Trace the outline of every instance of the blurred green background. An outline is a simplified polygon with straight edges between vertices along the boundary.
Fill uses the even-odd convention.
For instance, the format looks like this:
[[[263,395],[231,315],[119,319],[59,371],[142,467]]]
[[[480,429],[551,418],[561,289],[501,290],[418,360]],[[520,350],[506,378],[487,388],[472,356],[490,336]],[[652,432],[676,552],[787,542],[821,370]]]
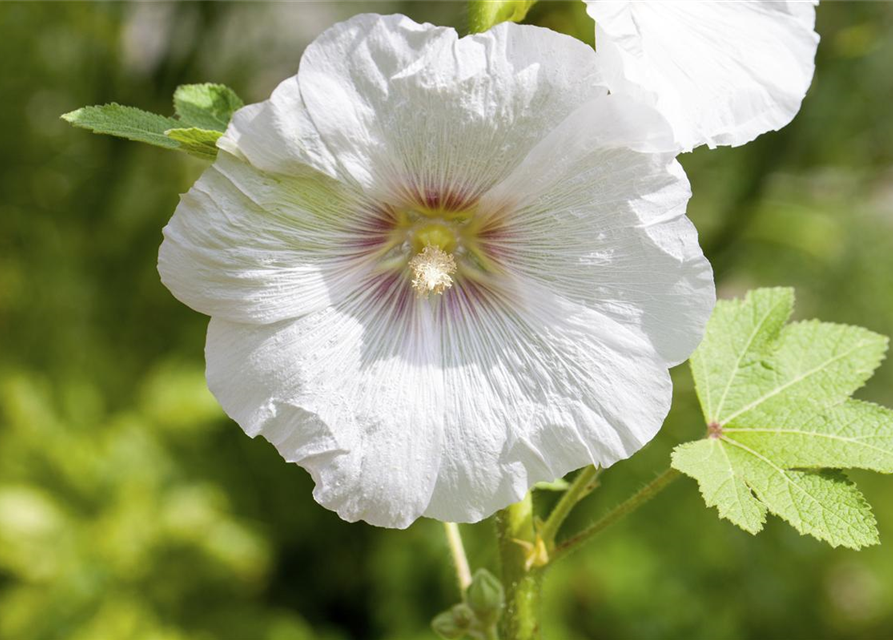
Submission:
[[[440,524],[422,520],[405,532],[344,523],[312,501],[310,476],[281,460],[268,443],[251,440],[223,416],[203,385],[204,318],[176,302],[159,282],[154,265],[162,227],[204,165],[186,156],[74,130],[57,117],[82,105],[119,101],[166,114],[176,85],[210,80],[231,85],[249,102],[265,99],[278,82],[295,72],[302,49],[327,25],[361,11],[396,12],[462,29],[465,9],[461,2],[268,3],[0,3],[0,596],[0,640],[181,640],[430,639],[428,620],[458,599]],[[881,2],[828,2],[819,8],[820,45],[816,80],[795,123],[740,149],[700,150],[683,158],[695,190],[690,210],[724,297],[765,285],[796,285],[799,316],[857,324],[893,336],[893,5]],[[685,478],[548,576],[545,633],[550,640],[615,639],[889,639],[893,631],[893,478],[856,472],[856,479],[875,508],[883,545],[860,552],[831,549],[772,519],[756,539],[705,510],[693,481]],[[568,526],[581,527],[665,468],[672,445],[701,435],[703,428],[687,368],[679,367],[672,415],[656,442],[603,475],[604,484],[573,516]],[[592,27],[579,0],[537,4],[529,20],[592,41]],[[495,567],[492,522],[464,527],[473,565]],[[886,364],[859,396],[893,406],[893,364]]]

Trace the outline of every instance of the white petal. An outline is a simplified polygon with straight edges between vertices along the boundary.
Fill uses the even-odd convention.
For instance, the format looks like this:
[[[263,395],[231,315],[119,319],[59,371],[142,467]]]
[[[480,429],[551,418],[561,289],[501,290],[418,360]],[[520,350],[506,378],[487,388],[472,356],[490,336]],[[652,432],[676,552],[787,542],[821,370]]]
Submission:
[[[657,112],[624,96],[611,95],[593,100],[580,108],[541,142],[510,177],[487,194],[482,203],[482,210],[507,211],[507,229],[491,247],[503,256],[511,269],[565,297],[640,330],[647,336],[669,366],[684,361],[699,343],[716,299],[712,271],[698,244],[696,229],[684,215],[690,191],[684,172],[674,158],[671,131]]]
[[[341,284],[355,282],[365,265],[367,250],[354,248],[365,242],[374,242],[375,232],[368,227],[374,216],[369,204],[346,187],[321,175],[291,177],[266,175],[222,151],[215,163],[184,196],[164,231],[165,239],[160,249],[158,267],[162,282],[184,303],[205,314],[242,322],[272,322],[322,309],[352,289]]]
[[[387,191],[404,188],[426,191],[448,188],[470,194],[478,194],[506,175],[541,135],[589,96],[606,94],[592,50],[575,39],[542,28],[502,24],[488,32],[459,40],[453,29],[417,24],[403,16],[359,15],[328,30],[306,49],[298,72],[301,91],[314,124],[346,172],[368,188]]]
[[[646,339],[609,318],[559,299],[532,283],[518,283],[522,289],[514,293],[511,310],[479,304],[480,300],[469,300],[463,314],[444,324],[444,366],[446,406],[443,451],[436,487],[425,515],[444,520],[473,523],[522,498],[535,482],[551,480],[588,464],[610,465],[635,453],[658,432],[671,403],[671,383],[665,366]]]
[[[813,3],[778,0],[586,0],[589,13],[596,21],[596,48],[612,91],[634,95],[655,105],[671,122],[679,142],[686,151],[701,144],[739,146],[768,131],[780,129],[793,119],[811,82],[818,37],[814,31],[815,11]]]
[[[645,339],[608,318],[562,301],[533,285],[513,298],[518,307],[506,313],[498,305],[474,304],[457,312],[410,297],[395,305],[371,296],[361,308],[351,305],[272,325],[247,325],[212,319],[206,352],[209,386],[227,413],[251,436],[261,435],[275,445],[283,457],[308,469],[317,484],[313,497],[348,521],[361,519],[375,525],[402,528],[421,515],[464,522],[475,522],[519,499],[537,481],[553,479],[585,464],[609,465],[634,453],[657,433],[670,405],[671,389],[667,369]],[[406,302],[412,305],[410,314],[391,312]]]
[[[246,106],[235,113],[225,133],[218,141],[217,146],[265,171],[291,175],[301,175],[317,171],[333,178],[345,177],[340,173],[335,159],[326,147],[308,113],[301,95],[297,75],[282,82],[274,91],[269,99],[263,102]]]
[[[363,520],[378,526],[405,528],[421,515],[428,503],[437,477],[442,445],[443,397],[438,340],[430,327],[431,314],[420,304],[401,321],[380,307],[381,316],[367,309],[362,315],[331,309],[296,320],[270,325],[245,325],[212,318],[206,350],[208,385],[226,412],[251,436],[261,435],[275,446],[284,458],[309,470],[316,484],[314,499],[349,521]]]

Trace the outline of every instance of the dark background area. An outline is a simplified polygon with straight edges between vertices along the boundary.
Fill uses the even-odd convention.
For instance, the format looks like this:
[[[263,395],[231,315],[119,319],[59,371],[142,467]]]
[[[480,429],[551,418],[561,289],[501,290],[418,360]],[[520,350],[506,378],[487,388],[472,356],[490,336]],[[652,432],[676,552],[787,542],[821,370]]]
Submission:
[[[222,414],[203,385],[204,318],[176,302],[160,283],[154,266],[163,226],[205,164],[182,155],[72,129],[58,115],[84,105],[114,101],[170,114],[170,97],[178,83],[225,82],[251,103],[266,98],[277,83],[296,71],[302,48],[331,23],[362,11],[395,12],[463,29],[465,8],[461,2],[269,3],[7,3],[0,4],[0,640],[429,639],[428,620],[458,599],[440,523],[423,520],[402,532],[344,523],[311,500],[312,481],[302,469],[283,462],[268,443],[250,440]],[[818,10],[821,41],[814,84],[795,123],[739,149],[699,150],[682,158],[695,193],[689,211],[716,271],[720,296],[734,296],[756,286],[793,285],[798,293],[797,316],[861,325],[889,336],[893,331],[893,5],[883,2],[826,2]],[[546,636],[552,640],[613,639],[893,639],[893,477],[852,473],[875,509],[883,545],[859,552],[834,550],[773,519],[755,539],[704,508],[694,482],[685,478],[550,574],[546,584]],[[677,368],[674,408],[660,436],[641,453],[605,472],[602,487],[575,512],[568,527],[581,527],[666,468],[672,445],[702,435],[703,425],[687,367]],[[538,3],[529,20],[592,41],[592,24],[578,1]],[[474,566],[495,566],[492,522],[463,527]],[[858,397],[893,405],[893,364],[886,364]]]

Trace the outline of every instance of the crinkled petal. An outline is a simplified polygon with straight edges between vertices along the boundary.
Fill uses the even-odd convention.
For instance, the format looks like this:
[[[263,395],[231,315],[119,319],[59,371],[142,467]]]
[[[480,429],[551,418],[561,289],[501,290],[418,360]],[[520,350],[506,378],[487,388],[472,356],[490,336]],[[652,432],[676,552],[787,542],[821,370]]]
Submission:
[[[460,191],[470,199],[504,177],[543,134],[589,96],[606,94],[592,50],[577,40],[543,28],[503,24],[485,33],[459,39],[453,29],[417,24],[403,16],[359,15],[324,32],[305,52],[300,65],[299,83],[309,114],[326,145],[337,158],[342,168],[367,188],[386,193]]]
[[[488,293],[454,290],[458,298],[437,305],[406,295],[405,282],[368,288],[367,296],[319,313],[272,325],[245,325],[212,318],[206,351],[208,384],[226,412],[251,436],[261,435],[275,445],[284,458],[309,470],[316,483],[314,498],[346,519],[402,529],[421,515],[463,522],[477,521],[519,499],[536,482],[557,477],[586,464],[609,465],[634,453],[657,433],[670,405],[671,387],[666,367],[646,339],[606,317],[559,299],[533,285],[516,292],[507,310]]]
[[[272,443],[286,460],[308,469],[316,484],[314,499],[348,521],[362,520],[378,526],[405,528],[423,513],[429,502],[438,473],[438,462],[442,451],[443,391],[439,341],[431,326],[430,308],[415,304],[408,313],[396,313],[403,288],[392,297],[371,295],[353,304],[349,311],[333,309],[272,325],[248,325],[212,318],[206,349],[208,385],[226,412],[251,436],[260,435]]]
[[[475,522],[521,499],[536,482],[558,478],[572,470],[590,464],[608,466],[635,453],[658,432],[671,403],[671,384],[667,369],[646,338],[607,317],[559,298],[533,283],[520,281],[510,300],[488,304],[481,299],[487,292],[457,291],[452,314],[444,316],[443,349],[446,407],[443,450],[437,483],[425,515],[446,521]]]
[[[340,170],[336,160],[325,144],[310,117],[301,94],[297,76],[293,76],[280,84],[266,101],[246,106],[235,113],[225,133],[217,142],[218,147],[265,171],[289,175],[301,175],[319,172],[329,177],[338,179],[347,177]]]
[[[375,206],[342,184],[321,175],[289,177],[266,174],[222,151],[217,161],[183,197],[165,231],[158,266],[162,281],[179,300],[202,313],[239,322],[269,323],[323,309],[350,291],[373,258],[369,251],[382,237]]]
[[[674,160],[672,134],[666,122],[651,108],[623,96],[612,95],[596,99],[578,109],[535,148],[513,174],[484,197],[481,208],[506,216],[506,229],[490,240],[490,249],[503,257],[508,268],[549,288],[560,295],[643,332],[670,366],[683,362],[699,344],[715,301],[712,271],[698,244],[697,231],[684,214],[691,191],[681,166]]]
[[[629,94],[652,103],[671,122],[681,147],[687,151],[697,146],[741,145],[768,131],[779,129],[789,123],[797,112],[812,80],[818,37],[814,30],[815,14],[814,3],[779,0],[586,0],[589,14],[595,19],[597,54],[613,92]]]

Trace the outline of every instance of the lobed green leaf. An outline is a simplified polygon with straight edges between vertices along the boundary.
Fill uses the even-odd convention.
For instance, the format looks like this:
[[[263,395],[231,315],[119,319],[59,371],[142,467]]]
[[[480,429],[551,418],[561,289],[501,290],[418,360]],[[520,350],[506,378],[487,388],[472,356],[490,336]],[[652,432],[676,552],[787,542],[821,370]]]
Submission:
[[[870,378],[885,355],[888,339],[862,328],[812,321],[785,325],[793,310],[794,295],[791,289],[763,289],[750,292],[744,300],[720,301],[707,327],[704,341],[690,361],[708,432],[706,440],[680,445],[673,453],[673,467],[697,480],[706,503],[717,508],[720,515],[753,534],[762,529],[768,511],[784,519],[800,531],[833,544],[856,548],[877,543],[878,536],[871,510],[856,487],[837,469],[860,468],[893,474],[893,411],[848,398]]]

